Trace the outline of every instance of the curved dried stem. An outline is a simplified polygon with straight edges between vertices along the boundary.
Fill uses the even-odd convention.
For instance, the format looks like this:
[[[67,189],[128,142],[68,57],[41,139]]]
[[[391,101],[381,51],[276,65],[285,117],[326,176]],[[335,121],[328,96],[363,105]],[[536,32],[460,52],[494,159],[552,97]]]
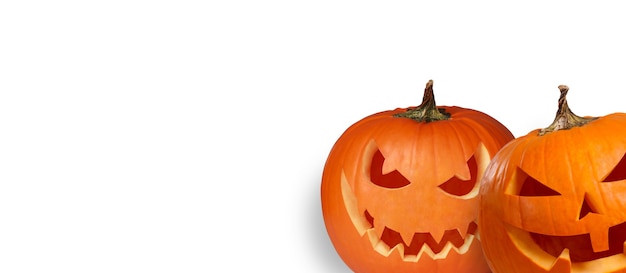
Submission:
[[[450,114],[445,112],[444,109],[438,109],[436,105],[434,96],[433,87],[433,80],[429,80],[426,86],[424,91],[423,100],[421,104],[415,108],[409,109],[405,112],[394,115],[394,117],[398,117],[409,118],[421,122],[429,122],[433,121],[446,120],[450,118]]]
[[[539,135],[543,135],[551,132],[570,129],[575,127],[579,127],[593,120],[597,119],[597,117],[582,117],[575,114],[571,111],[567,103],[566,96],[569,90],[568,86],[564,85],[559,85],[560,95],[558,103],[558,108],[555,119],[550,126],[544,128],[539,131]]]

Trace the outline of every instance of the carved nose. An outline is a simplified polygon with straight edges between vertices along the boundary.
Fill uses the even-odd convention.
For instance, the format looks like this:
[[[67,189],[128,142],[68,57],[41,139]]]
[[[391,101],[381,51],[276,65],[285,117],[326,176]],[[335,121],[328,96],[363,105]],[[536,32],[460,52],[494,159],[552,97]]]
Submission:
[[[579,214],[579,220],[586,216],[587,214],[592,213],[597,213],[597,212],[593,207],[588,200],[588,196],[586,194],[585,196],[582,203]]]

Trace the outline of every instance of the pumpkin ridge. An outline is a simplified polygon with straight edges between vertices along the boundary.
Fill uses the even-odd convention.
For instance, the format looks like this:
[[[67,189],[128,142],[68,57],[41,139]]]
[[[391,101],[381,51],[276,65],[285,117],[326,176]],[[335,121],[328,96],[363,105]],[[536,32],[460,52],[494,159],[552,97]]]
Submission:
[[[443,134],[442,138],[445,137],[448,144],[445,147],[453,151],[460,150],[462,156],[462,160],[451,159],[450,161],[458,162],[458,167],[455,166],[455,169],[451,173],[452,176],[449,178],[457,177],[464,180],[472,180],[471,173],[466,163],[473,155],[474,151],[468,149],[465,140],[470,139],[467,135],[461,134],[457,128],[459,126],[463,126],[463,123],[454,123],[449,122],[440,124],[444,127],[446,132],[452,132],[454,133]],[[461,178],[458,173],[468,174],[469,178]],[[473,142],[473,138],[467,141],[468,142]],[[448,151],[445,151],[446,154],[452,154]],[[451,142],[454,141],[454,144]],[[469,156],[469,158],[465,157]]]
[[[541,143],[542,152],[543,158],[543,165],[542,170],[546,170],[550,170],[550,164],[554,162],[551,159],[553,154],[550,148],[554,145],[555,142],[553,138],[545,138]],[[550,229],[550,233],[556,233],[559,228],[556,224],[554,220],[561,217],[564,212],[556,211],[552,209],[548,209],[547,212],[549,213],[548,218],[552,221],[548,221]],[[569,171],[570,179],[572,175],[571,173],[572,169],[569,160],[560,161],[562,164],[566,164]],[[548,180],[548,175],[550,174],[545,171],[540,179],[541,183],[546,183]],[[570,183],[570,187],[575,187],[569,178]],[[569,158],[569,153],[565,152],[565,157]],[[556,188],[551,185],[545,185],[553,189]],[[560,189],[555,189],[559,192],[563,191]],[[550,202],[549,206],[551,207],[554,205]],[[559,145],[558,143],[555,145]]]
[[[453,123],[448,123],[448,127],[451,128],[450,130],[455,132],[454,139],[457,140],[458,145],[461,149],[464,156],[464,161],[467,161],[474,153],[476,149],[468,149],[465,144],[462,140],[471,138],[468,136],[470,131],[475,134],[470,135],[473,143],[474,139],[478,139],[480,138],[476,135],[472,127],[467,125],[466,122],[455,122]],[[464,130],[459,130],[460,125],[464,127]]]
[[[508,143],[500,140],[507,139],[514,139],[513,135],[509,132],[505,135],[501,130],[497,130],[494,125],[490,123],[486,120],[482,121],[482,119],[487,119],[487,116],[478,115],[476,118],[465,118],[457,120],[459,121],[463,121],[475,135],[479,139],[481,139],[484,144],[490,152],[490,157],[493,157],[498,150],[497,147],[501,147]],[[494,137],[493,132],[503,133],[503,135]]]

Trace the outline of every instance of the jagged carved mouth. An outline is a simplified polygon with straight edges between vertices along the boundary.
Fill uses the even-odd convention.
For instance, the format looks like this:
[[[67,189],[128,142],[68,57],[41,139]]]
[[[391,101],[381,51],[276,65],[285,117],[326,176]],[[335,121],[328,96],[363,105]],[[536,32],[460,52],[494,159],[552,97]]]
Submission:
[[[585,234],[566,236],[550,236],[531,232],[530,235],[534,242],[544,251],[555,257],[559,257],[565,248],[569,250],[570,261],[574,263],[579,262],[583,262],[595,260],[623,253],[624,251],[624,245],[626,242],[626,222],[610,227],[608,232],[609,248],[604,251],[595,252],[594,253],[590,234]]]
[[[361,236],[367,235],[371,244],[375,251],[384,256],[389,256],[392,252],[397,251],[405,262],[417,262],[425,254],[434,260],[446,258],[451,249],[460,254],[466,253],[469,249],[474,239],[478,239],[477,224],[473,221],[468,224],[465,237],[462,236],[460,231],[456,229],[446,230],[438,243],[431,234],[427,232],[415,232],[410,242],[404,242],[400,233],[388,227],[384,227],[383,234],[379,237],[374,227],[374,217],[366,210],[363,215],[359,212],[355,195],[350,188],[344,174],[342,172],[342,195],[346,209],[353,224]]]
[[[602,272],[617,272],[626,268],[626,255],[621,254],[626,250],[626,223],[621,223],[608,229],[608,237],[602,238],[595,238],[589,234],[565,236],[551,236],[543,234],[531,233],[508,224],[504,225],[511,240],[514,244],[516,249],[537,265],[548,272],[555,268],[571,268],[571,272],[588,272],[589,268],[596,266],[597,263],[601,264]],[[606,246],[602,250],[594,252],[593,247],[594,240],[610,240],[604,244],[598,244]]]
[[[465,239],[457,229],[446,230],[438,243],[431,234],[427,232],[415,232],[410,243],[404,242],[400,233],[386,226],[380,238],[370,237],[370,240],[377,244],[384,243],[387,247],[380,247],[380,254],[387,255],[395,248],[402,249],[404,257],[410,257],[419,258],[423,252],[434,258],[445,258],[450,250],[454,250],[458,253],[465,253],[468,249],[476,234],[477,226],[476,222],[470,222],[467,228]],[[373,229],[373,217],[366,210],[365,216]]]

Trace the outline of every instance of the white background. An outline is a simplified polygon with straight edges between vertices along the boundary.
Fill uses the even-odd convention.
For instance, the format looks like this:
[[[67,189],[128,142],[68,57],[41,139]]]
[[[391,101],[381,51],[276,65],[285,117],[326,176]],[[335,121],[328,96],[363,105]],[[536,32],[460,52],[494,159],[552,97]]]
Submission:
[[[626,17],[618,1],[127,1],[6,1],[0,4],[0,272],[350,272],[333,250],[324,230],[319,198],[320,179],[325,159],[335,141],[348,126],[367,115],[384,110],[419,105],[425,83],[433,78],[437,105],[454,105],[480,110],[503,122],[517,137],[550,124],[556,110],[559,84],[569,85],[569,105],[576,114],[599,116],[626,110],[623,98],[626,57],[624,35]]]

